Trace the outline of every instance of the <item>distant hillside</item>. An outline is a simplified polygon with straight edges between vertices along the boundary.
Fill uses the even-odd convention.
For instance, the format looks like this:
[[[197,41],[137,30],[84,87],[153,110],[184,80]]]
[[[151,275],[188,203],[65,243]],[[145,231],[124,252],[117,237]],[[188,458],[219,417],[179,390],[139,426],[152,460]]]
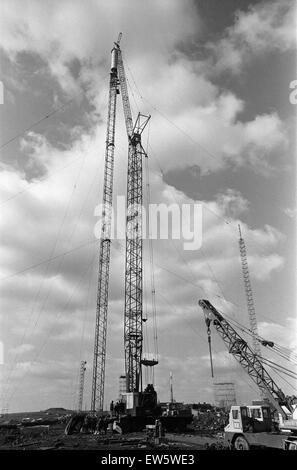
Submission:
[[[73,410],[68,410],[64,408],[60,407],[55,407],[57,408],[50,408],[46,410],[37,411],[19,412],[3,414],[2,416],[0,413],[0,422],[4,421],[5,420],[10,419],[18,421],[23,419],[24,418],[32,418],[36,419],[41,418],[54,417],[61,416],[74,413],[73,412]]]
[[[55,414],[68,414],[73,412],[73,410],[68,410],[64,408],[60,407],[56,407],[58,408],[50,408],[43,411],[44,413]]]

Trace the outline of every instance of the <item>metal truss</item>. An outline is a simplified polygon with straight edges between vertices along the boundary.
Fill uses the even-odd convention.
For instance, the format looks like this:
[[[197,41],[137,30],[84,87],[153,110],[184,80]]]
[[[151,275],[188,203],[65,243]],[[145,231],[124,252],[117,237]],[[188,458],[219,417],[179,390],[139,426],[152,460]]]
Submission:
[[[270,375],[263,366],[261,361],[258,357],[252,350],[247,343],[234,329],[215,308],[208,300],[200,300],[199,304],[202,308],[204,312],[207,325],[212,321],[212,322],[218,333],[228,348],[229,353],[231,353],[263,393],[267,396],[269,400],[282,415],[283,413],[281,406],[282,403],[286,403],[286,398],[284,394],[274,381]]]

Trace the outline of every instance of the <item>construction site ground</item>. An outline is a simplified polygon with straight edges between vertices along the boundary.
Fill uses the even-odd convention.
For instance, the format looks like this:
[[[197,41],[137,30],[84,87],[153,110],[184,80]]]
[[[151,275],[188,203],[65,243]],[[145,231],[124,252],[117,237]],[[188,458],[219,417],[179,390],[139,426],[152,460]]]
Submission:
[[[27,432],[24,434],[13,430],[9,433],[0,432],[0,450],[113,450],[136,449],[151,449],[157,446],[147,442],[145,432],[130,433],[121,435],[117,434],[98,435],[81,433],[70,435],[64,435],[64,426],[51,426],[47,433],[40,432],[36,429],[31,435]],[[185,433],[181,434],[175,433],[166,433],[162,441],[157,447],[171,450],[186,449],[195,449],[200,450],[205,449],[207,444],[210,445],[217,442],[217,438],[215,437],[191,434]]]
[[[0,417],[0,450],[103,450],[148,449],[153,448],[152,441],[148,442],[146,431],[120,434],[108,430],[107,434],[79,433],[65,435],[65,429],[74,411],[58,408],[52,408],[42,412],[12,413]],[[187,432],[167,432],[158,447],[170,450],[181,449],[195,449],[218,448],[222,448],[222,438],[226,413],[211,412],[207,411],[199,414],[188,427]]]

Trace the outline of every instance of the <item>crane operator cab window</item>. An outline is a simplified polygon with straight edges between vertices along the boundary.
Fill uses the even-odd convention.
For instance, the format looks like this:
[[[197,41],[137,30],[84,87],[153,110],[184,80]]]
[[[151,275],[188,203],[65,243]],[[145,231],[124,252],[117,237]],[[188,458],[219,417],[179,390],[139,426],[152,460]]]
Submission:
[[[241,407],[241,416],[243,432],[246,432],[248,430],[249,426],[249,422],[248,411],[246,407]]]
[[[271,416],[270,411],[268,407],[264,407],[258,406],[260,407],[256,407],[250,408],[250,414],[252,421],[253,431],[256,432],[270,431],[271,429]]]
[[[238,420],[239,418],[239,410],[235,409],[236,410],[232,410],[232,416],[233,420]]]
[[[238,431],[242,430],[242,423],[241,418],[240,407],[239,406],[235,406],[231,408],[229,418],[229,428],[231,425],[232,430],[236,430]]]
[[[262,417],[261,408],[255,408],[251,409],[251,416],[252,418],[257,420],[262,421]]]
[[[247,407],[233,406],[231,410],[228,429],[230,431],[235,431],[239,432],[239,431],[243,432],[247,430],[248,422],[249,418],[248,417]]]
[[[263,422],[265,431],[266,431],[270,432],[272,429],[272,419],[270,409],[269,407],[262,407]]]

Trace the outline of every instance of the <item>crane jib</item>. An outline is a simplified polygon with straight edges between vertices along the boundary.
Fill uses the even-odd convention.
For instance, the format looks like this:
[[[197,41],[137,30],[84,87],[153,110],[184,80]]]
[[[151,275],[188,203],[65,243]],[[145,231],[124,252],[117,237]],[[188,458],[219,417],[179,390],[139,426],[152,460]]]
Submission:
[[[211,322],[222,339],[230,352],[257,385],[261,391],[264,391],[268,396],[269,400],[286,420],[286,414],[283,409],[282,405],[286,406],[288,410],[292,413],[293,409],[282,390],[277,385],[263,365],[260,359],[252,350],[247,343],[236,331],[229,323],[215,308],[208,300],[203,299],[199,301],[199,306],[203,309],[206,321],[208,337],[209,337],[209,330]]]

